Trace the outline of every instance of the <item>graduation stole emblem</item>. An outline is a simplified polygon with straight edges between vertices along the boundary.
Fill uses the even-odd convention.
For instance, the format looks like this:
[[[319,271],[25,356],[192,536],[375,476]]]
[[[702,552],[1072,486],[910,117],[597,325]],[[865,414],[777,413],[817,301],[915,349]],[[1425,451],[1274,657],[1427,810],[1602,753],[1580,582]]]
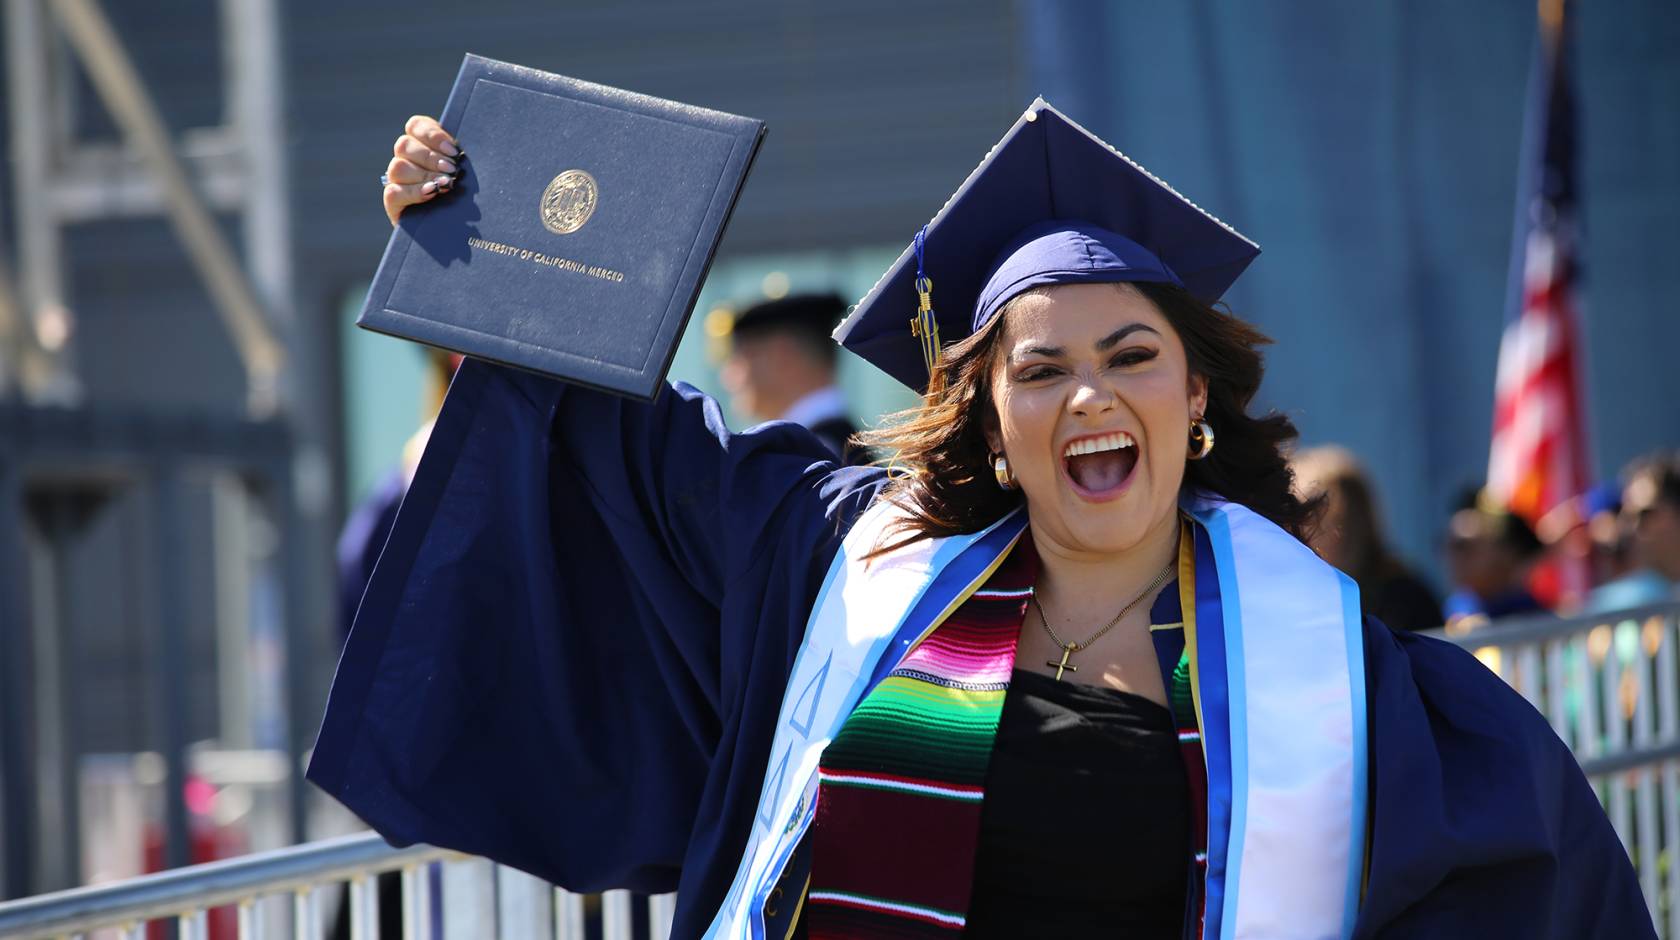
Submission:
[[[1207,769],[1207,863],[1201,936],[1224,938],[1283,935],[1349,936],[1357,913],[1366,843],[1366,729],[1362,622],[1354,583],[1273,524],[1239,504],[1192,496],[1182,506],[1193,521],[1188,557],[1181,552],[1181,592],[1190,687]],[[862,559],[901,512],[883,501],[861,516],[829,569],[794,664],[746,852],[707,937],[765,937],[765,904],[814,816],[819,757],[860,700],[993,574],[1025,527],[1024,513],[1015,512],[979,533],[921,541],[865,563]]]

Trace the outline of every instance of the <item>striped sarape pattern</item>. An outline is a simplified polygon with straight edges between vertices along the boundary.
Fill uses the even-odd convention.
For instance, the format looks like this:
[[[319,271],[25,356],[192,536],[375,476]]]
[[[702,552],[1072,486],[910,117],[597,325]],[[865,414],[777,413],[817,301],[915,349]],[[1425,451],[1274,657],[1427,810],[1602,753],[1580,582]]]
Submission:
[[[803,919],[809,938],[900,938],[949,937],[962,933],[972,887],[972,860],[977,849],[983,786],[1014,660],[1016,644],[1039,564],[1028,535],[1024,536],[995,572],[861,701],[821,757],[816,815],[812,827],[812,872]]]

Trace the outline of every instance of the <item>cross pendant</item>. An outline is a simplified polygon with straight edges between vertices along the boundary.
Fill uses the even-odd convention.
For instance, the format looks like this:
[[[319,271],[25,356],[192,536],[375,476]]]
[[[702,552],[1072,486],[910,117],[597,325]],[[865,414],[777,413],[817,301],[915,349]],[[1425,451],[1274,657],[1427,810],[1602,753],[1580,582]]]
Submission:
[[[1062,655],[1060,662],[1052,661],[1046,661],[1045,665],[1054,667],[1058,670],[1054,678],[1060,682],[1064,670],[1074,672],[1078,672],[1078,666],[1069,664],[1068,660],[1072,653],[1076,651],[1076,647],[1072,646],[1065,646]]]

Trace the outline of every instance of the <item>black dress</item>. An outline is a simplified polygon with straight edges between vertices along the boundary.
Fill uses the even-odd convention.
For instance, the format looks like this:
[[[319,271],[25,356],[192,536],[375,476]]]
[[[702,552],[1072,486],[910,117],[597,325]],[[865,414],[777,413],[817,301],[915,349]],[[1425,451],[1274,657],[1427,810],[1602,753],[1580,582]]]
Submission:
[[[1173,938],[1182,935],[1190,861],[1189,794],[1173,718],[1166,707],[1135,694],[1058,681],[1042,674],[1016,670],[1005,700],[987,779],[966,937],[1104,937]]]

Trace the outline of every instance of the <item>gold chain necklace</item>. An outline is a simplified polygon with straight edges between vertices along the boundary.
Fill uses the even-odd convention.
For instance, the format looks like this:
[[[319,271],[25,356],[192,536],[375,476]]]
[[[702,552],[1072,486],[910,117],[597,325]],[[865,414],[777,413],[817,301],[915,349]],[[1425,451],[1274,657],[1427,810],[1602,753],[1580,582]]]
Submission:
[[[1070,656],[1087,648],[1115,627],[1126,614],[1157,589],[1162,586],[1175,569],[1177,562],[1176,558],[1167,564],[1142,592],[1120,610],[1110,622],[1096,633],[1082,642],[1068,643],[1062,640],[1050,626],[1044,612],[1043,600],[1035,596],[1036,605],[1040,621],[1044,629],[1062,651],[1061,661],[1046,661],[1044,665],[1056,667],[1057,671],[1055,678],[1060,682],[1064,670],[1078,672],[1078,667],[1069,663]]]

